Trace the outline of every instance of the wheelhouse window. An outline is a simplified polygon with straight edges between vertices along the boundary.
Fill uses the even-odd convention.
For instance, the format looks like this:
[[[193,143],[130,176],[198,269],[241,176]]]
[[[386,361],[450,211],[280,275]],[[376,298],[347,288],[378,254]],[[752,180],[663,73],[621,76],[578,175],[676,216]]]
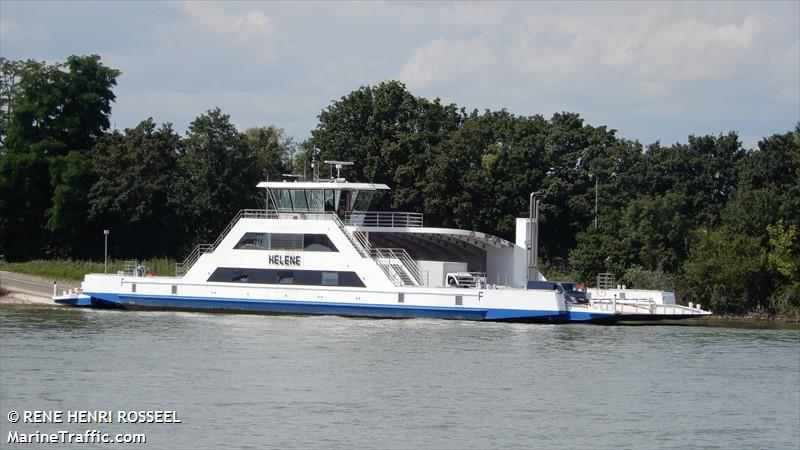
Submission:
[[[290,191],[292,199],[293,209],[296,212],[308,212],[309,209],[305,190],[299,189],[294,189]]]
[[[375,191],[354,191],[355,194],[352,198],[351,211],[367,211],[372,198]]]
[[[336,191],[329,189],[324,189],[324,211],[329,212],[334,212],[336,209],[336,205],[338,202],[338,196],[341,191]]]
[[[306,191],[308,201],[308,205],[309,211],[314,212],[322,212],[324,209],[324,199],[323,190],[317,189],[311,189]]]
[[[332,242],[328,236],[324,234],[302,234],[280,233],[246,233],[233,248],[238,249],[273,250],[296,251],[327,252],[338,252],[337,248]]]
[[[288,189],[275,189],[275,198],[276,206],[279,211],[288,212],[292,212],[292,203],[290,194]]]

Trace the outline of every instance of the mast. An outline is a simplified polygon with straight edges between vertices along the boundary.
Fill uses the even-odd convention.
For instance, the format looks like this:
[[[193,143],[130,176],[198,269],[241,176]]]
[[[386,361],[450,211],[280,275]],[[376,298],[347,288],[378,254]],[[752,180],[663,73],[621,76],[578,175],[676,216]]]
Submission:
[[[542,193],[533,191],[530,195],[529,228],[528,236],[530,237],[528,248],[528,280],[538,280],[538,212],[540,200],[539,197]]]

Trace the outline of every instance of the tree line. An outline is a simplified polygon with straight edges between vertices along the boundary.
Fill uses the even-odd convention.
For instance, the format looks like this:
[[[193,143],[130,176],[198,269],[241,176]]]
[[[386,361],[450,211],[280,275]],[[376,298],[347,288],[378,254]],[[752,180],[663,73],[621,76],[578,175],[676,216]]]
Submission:
[[[198,242],[213,241],[237,209],[255,207],[261,198],[254,187],[259,181],[278,178],[288,167],[297,145],[275,126],[256,127],[240,132],[218,108],[199,115],[189,126],[185,136],[177,134],[170,123],[158,125],[149,117],[133,128],[109,131],[109,117],[119,71],[103,66],[98,56],[71,57],[63,64],[46,64],[33,61],[2,61],[0,135],[0,219],[1,253],[9,262],[43,258],[69,258],[96,259],[103,256],[102,230],[111,230],[110,253],[118,258],[180,257]]]
[[[273,125],[239,131],[219,108],[198,115],[182,137],[168,124],[158,125],[148,118],[132,129],[109,131],[109,118],[118,71],[104,66],[97,56],[72,57],[62,64],[3,60],[0,112],[0,222],[1,252],[9,260],[64,257],[97,259],[102,254],[101,229],[112,230],[112,253],[117,257],[182,257],[197,242],[212,242],[238,209],[263,206],[263,198],[254,187],[258,181],[279,179],[284,172],[308,173],[311,157],[354,161],[346,174],[349,179],[385,183],[393,188],[373,200],[372,210],[394,209],[424,213],[427,225],[474,229],[513,239],[515,218],[527,216],[529,192],[541,191],[540,253],[546,274],[593,283],[598,272],[612,272],[628,286],[675,290],[682,300],[708,304],[715,312],[739,314],[754,310],[791,315],[800,313],[800,124],[785,133],[764,137],[754,149],[744,149],[736,133],[688,137],[685,143],[647,145],[618,137],[612,128],[587,124],[577,113],[519,116],[506,111],[472,110],[413,95],[401,82],[389,81],[362,87],[334,101],[320,112],[318,124],[307,140],[298,144]]]

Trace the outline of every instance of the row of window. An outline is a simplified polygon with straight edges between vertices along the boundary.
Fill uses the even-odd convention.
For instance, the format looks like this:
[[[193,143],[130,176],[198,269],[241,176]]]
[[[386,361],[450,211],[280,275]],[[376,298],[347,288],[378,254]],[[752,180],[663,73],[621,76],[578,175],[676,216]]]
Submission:
[[[375,191],[367,190],[344,191],[337,189],[287,189],[275,188],[270,190],[270,194],[278,211],[301,212],[332,212],[339,208],[344,208],[345,210],[366,211]]]
[[[278,233],[246,233],[233,248],[238,249],[275,250],[309,251],[324,252],[338,252],[338,250],[326,234],[300,234]]]
[[[330,271],[287,269],[265,269],[220,267],[209,277],[208,282],[226,282],[268,284],[283,284],[317,286],[365,287],[364,283],[354,271]]]

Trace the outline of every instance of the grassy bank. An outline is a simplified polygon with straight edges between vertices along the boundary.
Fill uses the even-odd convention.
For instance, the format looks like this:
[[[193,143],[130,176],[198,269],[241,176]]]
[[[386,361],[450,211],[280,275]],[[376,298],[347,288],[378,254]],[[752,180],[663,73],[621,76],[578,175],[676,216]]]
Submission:
[[[25,262],[0,262],[0,270],[27,274],[62,281],[77,282],[83,280],[84,275],[88,273],[104,273],[104,262],[73,260],[34,260]],[[164,258],[147,259],[141,263],[158,276],[170,276],[175,274],[175,260]],[[121,260],[108,260],[108,273],[115,273],[125,269],[125,262]]]

